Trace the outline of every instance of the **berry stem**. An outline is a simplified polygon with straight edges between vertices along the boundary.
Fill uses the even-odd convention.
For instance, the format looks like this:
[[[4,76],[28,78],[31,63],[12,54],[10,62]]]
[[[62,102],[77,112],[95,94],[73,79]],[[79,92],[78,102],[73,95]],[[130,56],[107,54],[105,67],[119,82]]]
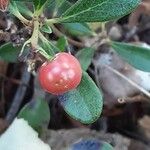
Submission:
[[[60,19],[58,18],[54,18],[52,19],[46,19],[45,21],[47,25],[51,25],[54,24],[59,23]]]
[[[39,28],[40,24],[38,20],[38,16],[35,16],[34,19],[34,26],[33,33],[31,39],[31,44],[33,49],[37,49],[38,43],[38,36]]]

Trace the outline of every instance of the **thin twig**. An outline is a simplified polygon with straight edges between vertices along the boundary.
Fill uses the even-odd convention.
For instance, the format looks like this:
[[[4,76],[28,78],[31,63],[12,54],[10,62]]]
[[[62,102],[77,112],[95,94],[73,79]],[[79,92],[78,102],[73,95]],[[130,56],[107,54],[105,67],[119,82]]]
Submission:
[[[69,43],[78,47],[82,47],[80,48],[86,47],[84,46],[86,45],[81,42],[76,41],[68,37],[67,38]],[[63,36],[64,34],[60,31],[53,25],[51,26],[54,33],[59,37]]]
[[[101,86],[100,81],[98,77],[99,76],[98,73],[98,68],[96,64],[95,65],[95,71],[94,69],[95,73],[95,79],[98,87],[101,89]]]
[[[22,84],[20,80],[7,77],[4,75],[0,73],[0,78],[3,78],[3,80],[6,80],[13,83],[19,85],[17,84],[21,84],[25,86],[29,86],[26,84]]]
[[[4,115],[5,113],[5,104],[4,91],[4,80],[0,81],[2,82],[1,85],[1,97],[0,106],[1,114]]]
[[[11,122],[12,122],[15,117],[17,112],[18,112],[20,106],[24,98],[27,88],[26,86],[19,85],[19,86],[16,93],[11,106],[6,116],[6,118],[5,118],[9,125]],[[23,75],[22,73],[21,83],[26,84],[28,84],[30,79],[30,74],[27,70],[27,68],[28,67],[24,66]]]
[[[141,91],[143,93],[148,97],[150,98],[150,93],[148,91],[141,87],[137,84],[122,74],[118,71],[111,67],[107,65],[104,66],[111,71],[125,80],[137,89]]]
[[[122,104],[128,103],[139,102],[148,101],[148,98],[142,95],[137,95],[133,97],[123,97],[118,99],[118,102]]]

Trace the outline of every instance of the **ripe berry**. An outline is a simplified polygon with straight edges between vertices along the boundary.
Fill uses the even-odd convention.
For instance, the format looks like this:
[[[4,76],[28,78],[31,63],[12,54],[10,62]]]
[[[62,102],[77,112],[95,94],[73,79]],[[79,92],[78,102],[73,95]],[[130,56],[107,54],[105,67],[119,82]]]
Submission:
[[[40,67],[39,72],[39,80],[41,85],[43,89],[50,93],[57,95],[59,95],[76,88],[79,84],[81,80],[82,74],[82,70],[79,62],[75,57],[68,53],[63,52],[61,53],[56,54],[53,60],[46,62]]]

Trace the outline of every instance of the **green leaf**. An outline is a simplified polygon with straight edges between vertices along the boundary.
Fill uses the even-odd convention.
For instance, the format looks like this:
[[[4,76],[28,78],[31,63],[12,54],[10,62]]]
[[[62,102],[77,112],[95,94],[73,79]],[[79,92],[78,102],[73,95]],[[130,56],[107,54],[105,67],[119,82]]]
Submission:
[[[85,124],[90,124],[97,120],[99,117],[102,111],[103,103],[102,93],[101,92],[92,80],[88,75],[87,73],[83,72],[83,75],[82,80],[79,86],[75,89],[62,95],[58,96],[59,100],[67,113],[73,118]]]
[[[100,22],[98,21],[103,22],[108,21],[119,18],[125,15],[130,13],[138,6],[141,1],[142,0],[78,0],[76,3],[63,14],[61,20],[60,18],[60,22]]]
[[[70,33],[73,35],[78,36],[87,36],[95,34],[94,33],[90,28],[88,25],[89,24],[83,23],[63,23],[64,28]]]
[[[33,2],[33,0],[12,0],[10,1],[14,1],[27,2]]]
[[[13,0],[11,1],[15,1],[26,2],[33,2],[33,0]]]
[[[56,55],[54,54],[59,52],[59,50],[54,44],[41,34],[40,33],[39,48],[40,46],[43,50],[44,51],[42,52],[41,50],[42,53],[41,54],[45,53],[44,56],[45,54],[48,55],[48,57],[51,56],[49,57]]]
[[[11,1],[9,4],[9,12],[15,15],[16,16],[20,15],[20,13],[18,9],[17,5],[15,1]]]
[[[85,48],[83,49],[82,49],[79,51],[78,52],[76,55],[76,56],[78,59],[80,63],[83,70],[86,71],[90,65],[94,55],[94,51],[95,52],[93,48]]]
[[[65,51],[66,47],[68,46],[68,42],[66,37],[64,36],[63,36],[59,38],[57,42],[57,46],[60,51]]]
[[[45,3],[49,3],[53,0],[33,0],[35,8],[35,10],[39,10],[45,5],[47,4]]]
[[[71,3],[66,0],[58,7],[57,12],[57,16],[59,17],[60,16],[68,9],[72,6],[72,3]]]
[[[111,45],[118,54],[123,58],[130,64],[136,68],[143,71],[148,72],[150,72],[150,49],[138,46],[137,46],[130,44],[123,43],[117,42],[111,42]]]
[[[56,6],[58,8],[67,0],[55,0]]]
[[[14,47],[12,43],[7,43],[1,46],[0,47],[0,59],[1,59],[8,62],[16,62],[20,51],[21,49],[21,47]]]
[[[50,112],[48,104],[45,100],[41,99],[37,99],[37,100],[29,102],[29,103],[25,105],[19,113],[18,116],[18,118],[22,118],[26,120],[27,122],[28,120],[29,125],[36,130],[38,130],[44,126],[46,125],[47,126],[50,120]]]
[[[30,9],[25,5],[26,4],[20,1],[19,1],[17,2],[16,3],[18,8],[21,14],[26,16],[33,17],[33,14],[31,10],[30,12]]]
[[[51,34],[52,33],[52,29],[46,24],[45,24],[41,27],[41,31],[45,32],[46,33]]]
[[[52,16],[56,17],[60,17],[62,13],[66,11],[71,5],[71,3],[66,0],[53,0],[52,2],[47,5],[47,12],[52,14]]]
[[[105,142],[104,141],[101,149],[102,150],[114,150],[114,149],[109,143]]]
[[[24,10],[20,9],[22,10],[19,10],[17,2],[13,1],[10,1],[9,6],[9,12],[15,16],[20,20],[26,24],[30,23],[29,22],[26,18],[22,16],[21,12]],[[26,8],[26,7],[25,6],[25,8]],[[30,13],[30,12],[29,11],[29,13]]]

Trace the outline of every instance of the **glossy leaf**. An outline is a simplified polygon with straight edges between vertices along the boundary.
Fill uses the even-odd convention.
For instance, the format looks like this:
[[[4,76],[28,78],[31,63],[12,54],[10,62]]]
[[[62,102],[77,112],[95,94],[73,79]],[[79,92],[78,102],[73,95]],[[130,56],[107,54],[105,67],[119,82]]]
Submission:
[[[73,118],[85,124],[90,124],[97,120],[99,117],[102,111],[103,103],[102,93],[101,92],[92,80],[88,75],[87,73],[83,72],[83,75],[82,80],[79,86],[75,89],[62,95],[58,96],[59,100],[67,113]]]
[[[16,62],[18,58],[19,53],[21,49],[21,47],[15,47],[11,44],[13,43],[7,43],[3,45],[0,47],[0,59],[1,59],[8,62]]]
[[[62,15],[61,22],[96,22],[100,21],[101,22],[108,21],[119,18],[131,12],[139,5],[140,1],[141,0],[79,0],[70,8]]]
[[[29,103],[24,106],[18,115],[19,118],[22,118],[26,120],[27,122],[28,120],[29,125],[35,129],[38,130],[44,126],[44,125],[48,125],[48,124],[50,120],[50,112],[48,104],[45,100],[41,99],[37,99],[37,100],[29,102]]]
[[[115,51],[130,64],[136,68],[143,71],[148,72],[150,72],[150,49],[138,46],[137,46],[130,44],[123,43],[117,42],[111,42],[111,44]]]
[[[95,52],[93,48],[85,48],[83,49],[82,49],[79,51],[78,52],[76,55],[76,56],[78,59],[81,65],[83,70],[86,71],[90,65],[94,55],[94,51]]]

